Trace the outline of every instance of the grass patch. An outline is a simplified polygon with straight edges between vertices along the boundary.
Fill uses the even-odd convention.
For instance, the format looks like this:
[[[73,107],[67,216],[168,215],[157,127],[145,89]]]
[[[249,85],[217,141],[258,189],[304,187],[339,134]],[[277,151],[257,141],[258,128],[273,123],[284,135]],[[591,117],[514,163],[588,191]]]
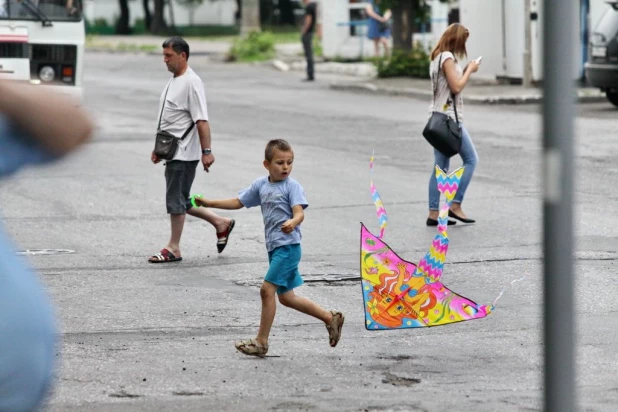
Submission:
[[[125,52],[141,52],[150,53],[159,50],[160,46],[149,44],[137,44],[121,42],[117,44],[112,43],[100,40],[100,38],[90,35],[86,36],[86,41],[85,45],[87,49],[93,49],[110,51]]]

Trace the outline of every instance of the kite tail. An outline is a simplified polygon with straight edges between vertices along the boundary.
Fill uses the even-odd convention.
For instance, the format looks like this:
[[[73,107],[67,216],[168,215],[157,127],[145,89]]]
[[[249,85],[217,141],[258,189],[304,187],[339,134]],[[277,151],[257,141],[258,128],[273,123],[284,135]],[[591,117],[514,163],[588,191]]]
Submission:
[[[382,201],[378,191],[372,180],[370,180],[370,187],[372,199],[375,205],[379,224],[380,226],[380,233],[378,238],[382,238],[384,234],[388,219],[388,217]],[[374,173],[373,172],[374,157],[372,153],[370,160],[370,173]]]
[[[448,227],[448,212],[453,199],[457,191],[464,168],[462,167],[447,175],[440,167],[436,165],[436,172],[437,184],[439,192],[445,195],[446,199],[440,210],[438,220],[438,233],[435,237],[429,250],[425,256],[419,263],[417,270],[417,274],[422,273],[433,281],[437,281],[441,278],[448,248],[449,241],[447,229]]]
[[[445,195],[446,199],[446,203],[450,206],[455,196],[458,189],[459,183],[464,171],[464,167],[459,168],[453,172],[447,175],[438,165],[435,166],[438,189],[440,193]]]
[[[491,306],[491,309],[493,309],[498,301],[509,287],[518,282],[523,281],[526,277],[528,275],[526,275],[521,278],[517,279],[516,279],[510,282],[509,284],[504,287],[496,298]]]
[[[440,209],[438,221],[438,233],[444,233],[444,237],[448,237],[447,232],[448,216],[448,212],[458,189],[459,183],[464,171],[464,167],[460,167],[453,172],[447,175],[440,167],[436,165],[436,176],[438,189],[440,193],[445,195],[446,201]]]

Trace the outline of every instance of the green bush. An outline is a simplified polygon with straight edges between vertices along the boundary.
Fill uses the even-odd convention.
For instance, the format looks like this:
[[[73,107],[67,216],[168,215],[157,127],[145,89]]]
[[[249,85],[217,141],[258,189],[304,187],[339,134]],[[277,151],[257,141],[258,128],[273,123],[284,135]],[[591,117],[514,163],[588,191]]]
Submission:
[[[232,48],[230,49],[229,56],[230,60],[237,61],[251,62],[256,61],[265,61],[275,56],[275,40],[274,35],[270,32],[251,32],[245,37],[235,39]]]
[[[177,26],[176,28],[180,35],[187,37],[198,37],[221,36],[233,36],[239,34],[239,27],[234,25],[230,26],[218,25],[202,25],[200,26]]]
[[[429,57],[425,50],[417,45],[409,52],[395,50],[389,59],[382,58],[378,59],[374,62],[377,68],[378,76],[382,78],[389,77],[406,77],[429,78],[429,68],[430,62]]]
[[[114,27],[110,25],[105,18],[98,18],[91,22],[88,20],[85,21],[86,33],[90,34],[109,35],[114,34]]]

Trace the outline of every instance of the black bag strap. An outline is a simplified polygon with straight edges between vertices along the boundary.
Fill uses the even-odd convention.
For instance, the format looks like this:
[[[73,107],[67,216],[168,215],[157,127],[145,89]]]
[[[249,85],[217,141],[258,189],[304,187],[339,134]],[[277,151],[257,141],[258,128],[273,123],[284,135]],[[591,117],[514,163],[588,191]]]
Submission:
[[[162,118],[162,114],[165,106],[166,98],[170,86],[173,79],[174,78],[170,79],[167,85],[162,105],[158,122],[157,131],[160,131],[160,126]]]
[[[440,56],[438,64],[438,67],[436,72],[437,76],[436,80],[434,82],[434,107],[436,103],[436,97],[438,85],[439,76],[441,71],[442,52],[440,52]],[[456,104],[456,97],[451,91],[450,94],[453,101],[455,115],[457,123],[459,124],[457,109]],[[448,88],[448,84],[447,82],[447,86]],[[445,78],[446,80],[446,75]],[[450,91],[450,87],[449,90]]]
[[[163,111],[165,106],[166,98],[170,86],[173,79],[172,77],[168,83],[165,93],[159,118],[157,129],[157,131],[160,131],[160,126],[161,124]],[[185,132],[180,139],[180,140],[184,140],[191,131],[193,128],[195,124],[195,122],[193,122],[190,126]]]
[[[188,135],[195,125],[195,122],[193,122],[185,132],[180,139],[180,140],[184,140],[184,138]]]

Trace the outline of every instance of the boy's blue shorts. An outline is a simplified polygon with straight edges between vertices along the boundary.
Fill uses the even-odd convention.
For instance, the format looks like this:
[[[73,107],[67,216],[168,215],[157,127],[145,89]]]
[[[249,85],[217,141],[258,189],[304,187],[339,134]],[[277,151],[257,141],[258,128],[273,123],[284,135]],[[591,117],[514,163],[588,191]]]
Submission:
[[[269,261],[270,266],[264,280],[277,286],[277,294],[283,294],[303,284],[304,282],[298,270],[298,266],[301,256],[301,248],[300,244],[292,244],[278,247],[268,253]]]

